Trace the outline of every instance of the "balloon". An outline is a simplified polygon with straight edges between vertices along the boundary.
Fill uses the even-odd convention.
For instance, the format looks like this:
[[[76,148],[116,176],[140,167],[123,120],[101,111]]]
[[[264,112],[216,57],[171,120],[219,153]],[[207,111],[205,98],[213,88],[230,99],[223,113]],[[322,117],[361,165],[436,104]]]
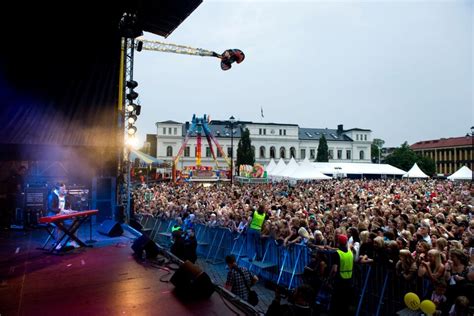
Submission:
[[[436,310],[436,307],[434,303],[430,300],[425,300],[421,302],[420,307],[423,312],[428,315],[432,315]]]
[[[416,310],[419,308],[420,304],[420,300],[417,294],[416,294],[412,292],[408,292],[404,297],[404,301],[408,308],[412,310]]]

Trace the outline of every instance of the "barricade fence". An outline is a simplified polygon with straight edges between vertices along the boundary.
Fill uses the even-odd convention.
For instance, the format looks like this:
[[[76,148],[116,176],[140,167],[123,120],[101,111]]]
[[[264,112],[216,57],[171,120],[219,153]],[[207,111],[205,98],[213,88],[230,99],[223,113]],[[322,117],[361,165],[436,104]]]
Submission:
[[[239,265],[245,267],[265,281],[293,289],[304,283],[310,282],[316,289],[320,289],[318,296],[323,296],[331,286],[329,281],[329,273],[331,269],[334,250],[313,249],[301,244],[294,244],[286,247],[278,243],[271,237],[261,238],[262,261],[250,260],[247,255],[247,236],[245,232],[241,234],[222,227],[211,227],[201,224],[194,224],[194,230],[198,244],[197,251],[198,256],[212,264],[224,263],[225,255],[234,254]],[[355,263],[353,270],[353,291],[355,301],[351,304],[355,307],[355,315],[393,315],[405,307],[403,297],[408,292],[417,293],[421,299],[427,299],[430,294],[429,280],[417,278],[411,281],[404,280],[396,274],[393,268],[380,264],[363,264]],[[144,229],[148,229],[150,238],[164,247],[171,247],[171,227],[175,224],[174,220],[159,218],[148,215],[143,217],[140,222]],[[324,308],[328,308],[329,301],[326,297],[326,302],[321,302]]]

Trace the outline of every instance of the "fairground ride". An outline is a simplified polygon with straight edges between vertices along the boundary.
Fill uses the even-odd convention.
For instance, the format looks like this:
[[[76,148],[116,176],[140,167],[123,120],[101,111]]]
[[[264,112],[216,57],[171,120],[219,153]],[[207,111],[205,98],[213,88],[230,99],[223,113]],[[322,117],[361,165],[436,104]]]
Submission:
[[[212,134],[208,124],[208,118],[205,113],[203,117],[198,117],[194,114],[192,118],[191,125],[187,132],[184,140],[177,154],[173,160],[173,182],[176,181],[176,167],[178,164],[179,160],[182,155],[191,136],[194,134],[196,135],[196,164],[195,168],[198,173],[202,166],[201,162],[202,144],[202,136],[203,132],[206,138],[211,154],[216,166],[216,170],[220,169],[216,154],[213,147],[212,143],[214,143],[217,149],[221,155],[225,160],[230,169],[231,167],[231,162],[222,148],[214,135]]]
[[[124,143],[123,155],[119,156],[119,172],[125,181],[126,186],[126,190],[119,188],[118,196],[123,196],[118,200],[119,204],[125,205],[127,221],[130,219],[130,200],[131,180],[130,173],[131,163],[129,158],[130,150],[128,147],[138,142],[135,136],[137,129],[134,125],[141,111],[141,105],[133,103],[138,97],[138,93],[133,90],[139,85],[133,80],[134,56],[135,51],[145,50],[206,57],[212,57],[220,59],[221,70],[229,70],[234,62],[241,63],[245,57],[244,53],[238,49],[229,49],[220,54],[213,51],[181,45],[145,39],[141,38],[142,32],[134,29],[133,21],[130,21],[130,16],[124,16],[121,22],[124,34],[123,36],[120,70],[119,92],[118,115],[118,126],[121,131],[119,137],[119,143]],[[202,130],[202,124],[196,123],[196,129],[200,125]]]

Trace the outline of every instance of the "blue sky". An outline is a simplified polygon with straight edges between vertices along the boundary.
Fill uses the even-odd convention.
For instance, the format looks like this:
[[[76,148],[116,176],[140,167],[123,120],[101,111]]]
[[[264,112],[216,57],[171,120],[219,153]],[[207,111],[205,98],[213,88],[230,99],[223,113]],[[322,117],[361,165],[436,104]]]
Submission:
[[[220,70],[219,59],[143,51],[136,54],[134,76],[138,82],[142,112],[137,124],[139,137],[143,140],[146,133],[155,133],[155,122],[169,119],[183,122],[191,119],[193,113],[200,115],[205,113],[216,119],[226,119],[232,115],[239,119],[268,122],[295,123],[303,127],[336,128],[337,124],[344,124],[345,128],[359,127],[372,129],[374,137],[385,139],[387,146],[397,146],[406,141],[412,143],[421,140],[465,135],[474,124],[473,85],[473,51],[474,1],[462,0],[454,1],[255,1],[205,1],[166,39],[147,33],[146,38],[223,52],[227,48],[240,48],[246,55],[245,61],[226,72]],[[261,106],[264,111],[264,118],[259,117]]]

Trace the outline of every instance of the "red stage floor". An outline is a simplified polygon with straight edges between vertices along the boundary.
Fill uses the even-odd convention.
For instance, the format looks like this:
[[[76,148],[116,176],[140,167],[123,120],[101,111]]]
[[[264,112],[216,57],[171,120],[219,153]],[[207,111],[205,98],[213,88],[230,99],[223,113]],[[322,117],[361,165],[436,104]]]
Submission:
[[[208,300],[184,303],[175,296],[173,284],[160,282],[159,279],[167,272],[142,265],[133,259],[130,239],[120,238],[115,244],[97,248],[88,248],[59,256],[47,254],[35,248],[42,242],[35,237],[38,232],[24,234],[20,232],[9,233],[1,232],[0,240],[0,315],[170,315],[235,315],[223,302],[219,294],[215,293]],[[238,311],[237,307],[231,306],[234,310]]]

